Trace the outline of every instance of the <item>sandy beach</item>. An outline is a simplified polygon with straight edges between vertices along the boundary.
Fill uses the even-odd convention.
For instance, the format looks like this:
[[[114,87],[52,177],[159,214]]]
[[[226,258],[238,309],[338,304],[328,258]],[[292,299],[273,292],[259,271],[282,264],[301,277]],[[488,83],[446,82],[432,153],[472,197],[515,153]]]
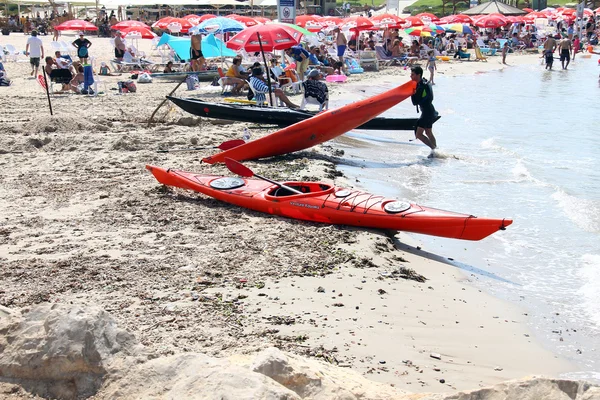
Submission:
[[[404,233],[390,233],[301,222],[248,211],[188,191],[162,187],[144,167],[148,164],[206,173],[231,175],[223,165],[205,165],[199,161],[213,150],[159,154],[156,149],[215,145],[241,137],[248,124],[194,118],[167,102],[156,115],[158,123],[148,126],[148,117],[176,84],[171,81],[137,85],[137,93],[118,95],[116,82],[128,76],[105,77],[107,90],[97,97],[70,94],[51,97],[55,116],[49,116],[46,94],[36,80],[29,77],[30,65],[22,54],[19,62],[4,62],[13,86],[0,88],[2,103],[0,110],[0,207],[4,210],[0,227],[0,270],[5,283],[0,290],[0,305],[16,309],[44,302],[68,302],[78,300],[103,307],[124,327],[155,352],[165,355],[194,351],[224,358],[236,353],[252,353],[270,346],[321,359],[358,371],[370,379],[413,392],[447,392],[470,389],[530,375],[556,376],[575,367],[543,348],[526,328],[527,315],[520,309],[470,286],[470,277]],[[257,173],[275,179],[302,179],[321,180],[349,187],[357,186],[335,172],[336,155],[328,145],[276,158],[244,163]],[[476,74],[517,65],[539,63],[539,55],[510,55],[504,67],[497,56],[485,62],[439,62],[438,73],[448,75]],[[329,85],[331,98],[352,98],[353,85],[383,80],[402,85],[411,71],[389,66],[383,70],[350,77],[346,85]],[[113,50],[106,38],[92,38],[91,54],[98,62],[109,61]],[[199,90],[189,93],[182,85],[176,95],[220,99],[220,89],[205,82]],[[0,40],[24,51],[26,36],[13,33]],[[249,129],[253,140],[269,133],[267,129]],[[140,49],[150,54],[150,43],[140,41]],[[51,36],[41,37],[49,55]],[[62,40],[75,39],[64,33]]]

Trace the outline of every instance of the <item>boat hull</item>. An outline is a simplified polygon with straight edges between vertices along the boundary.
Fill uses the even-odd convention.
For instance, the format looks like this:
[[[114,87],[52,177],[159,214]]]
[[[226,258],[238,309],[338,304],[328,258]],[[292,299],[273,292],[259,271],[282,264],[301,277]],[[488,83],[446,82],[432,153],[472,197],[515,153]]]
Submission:
[[[300,194],[291,194],[271,183],[262,180],[234,178],[238,185],[230,188],[223,188],[220,183],[232,178],[173,170],[147,165],[146,167],[160,183],[167,185],[195,191],[228,203],[256,211],[284,217],[326,224],[347,225],[370,228],[402,231],[465,240],[480,240],[512,224],[512,219],[479,218],[471,215],[439,210],[383,197],[356,190],[349,190],[320,182],[285,182],[285,184],[304,192]],[[213,186],[221,186],[219,190]]]
[[[218,71],[202,71],[196,72],[191,71],[187,72],[161,73],[153,73],[149,75],[154,79],[164,80],[171,81],[180,81],[184,79],[190,75],[196,75],[199,81],[212,81],[214,78],[219,76]]]
[[[416,82],[410,81],[402,85],[372,97],[337,108],[319,113],[313,117],[282,129],[261,138],[203,159],[204,162],[211,164],[224,161],[225,157],[240,161],[282,155],[309,148],[332,139],[358,127],[411,96],[416,90]]]
[[[286,127],[315,116],[318,112],[312,111],[295,110],[286,108],[259,107],[255,105],[245,104],[226,104],[209,102],[196,99],[189,99],[167,96],[169,100],[185,111],[200,117],[214,118],[253,123],[275,125],[282,127]],[[377,130],[400,130],[415,131],[418,118],[399,118],[377,117],[357,127],[356,129]]]

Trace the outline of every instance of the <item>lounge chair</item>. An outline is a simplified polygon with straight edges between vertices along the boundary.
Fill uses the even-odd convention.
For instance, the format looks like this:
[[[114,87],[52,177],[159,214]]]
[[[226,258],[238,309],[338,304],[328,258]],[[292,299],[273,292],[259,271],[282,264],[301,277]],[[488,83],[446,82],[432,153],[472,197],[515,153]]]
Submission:
[[[309,104],[313,104],[319,106],[319,112],[324,110],[328,110],[329,100],[327,100],[323,103],[320,103],[317,98],[310,96],[303,96],[300,108],[302,110],[306,110],[306,105]]]
[[[470,61],[470,58],[471,54],[462,50],[463,49],[459,49],[457,53],[459,60],[466,60]],[[457,58],[455,54],[454,58]]]
[[[13,60],[11,61],[17,62],[20,53],[16,49],[13,45],[9,44],[5,44],[7,45],[4,45],[4,49],[7,53],[7,60]]]
[[[487,57],[485,57],[482,53],[481,49],[477,46],[475,46],[475,50],[476,60],[479,61],[486,61],[487,63]]]
[[[375,51],[360,51],[359,54],[359,65],[365,69],[374,69],[372,70],[377,71],[379,70],[378,65],[378,60]]]
[[[483,40],[479,39],[477,39],[476,44],[477,46],[480,50],[481,54],[493,56],[496,52],[496,49],[490,47],[483,42]]]
[[[218,82],[221,87],[221,95],[230,94],[232,91],[235,85],[230,84],[228,83],[224,83],[227,81],[226,76],[223,72],[222,68],[218,66],[217,70],[219,74],[220,78],[219,78]]]

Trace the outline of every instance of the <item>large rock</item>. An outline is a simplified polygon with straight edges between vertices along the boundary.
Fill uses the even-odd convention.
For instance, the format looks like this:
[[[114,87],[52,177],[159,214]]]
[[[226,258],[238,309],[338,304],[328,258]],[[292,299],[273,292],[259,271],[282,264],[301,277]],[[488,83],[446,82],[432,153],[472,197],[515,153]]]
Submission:
[[[117,327],[112,318],[99,307],[80,305],[52,304],[41,304],[22,314],[5,308],[0,311],[0,376],[5,382],[18,383],[28,390],[41,396],[50,396],[64,398],[84,397],[94,394],[100,386],[104,377],[107,373],[107,367],[111,360],[118,355],[120,359],[141,351],[132,335]]]
[[[363,377],[356,372],[349,369],[337,367],[327,363],[290,354],[284,353],[276,348],[270,348],[263,351],[256,356],[251,366],[252,370],[265,375],[298,394],[301,398],[320,399],[336,399],[343,400],[368,399],[379,400],[400,398],[405,393],[388,385],[374,382]]]
[[[182,399],[191,400],[210,399],[253,400],[257,399],[280,400],[301,400],[298,395],[263,375],[233,364],[227,360],[214,358],[202,354],[190,353],[159,358],[134,367],[125,377],[109,383],[96,398],[101,399],[114,399],[118,398],[137,399]]]
[[[498,384],[491,387],[468,391],[461,392],[449,395],[427,395],[421,398],[421,400],[510,400],[514,399],[523,400],[600,400],[600,387],[588,383],[583,381],[576,381],[535,377],[527,379],[509,381]]]

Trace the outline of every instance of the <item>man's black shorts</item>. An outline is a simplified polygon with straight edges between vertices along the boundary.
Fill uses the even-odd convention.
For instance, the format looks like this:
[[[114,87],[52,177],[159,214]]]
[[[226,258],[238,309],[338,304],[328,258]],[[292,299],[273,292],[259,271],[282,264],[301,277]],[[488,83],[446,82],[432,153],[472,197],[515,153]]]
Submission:
[[[560,55],[560,61],[570,61],[570,51],[567,49],[562,49]]]

